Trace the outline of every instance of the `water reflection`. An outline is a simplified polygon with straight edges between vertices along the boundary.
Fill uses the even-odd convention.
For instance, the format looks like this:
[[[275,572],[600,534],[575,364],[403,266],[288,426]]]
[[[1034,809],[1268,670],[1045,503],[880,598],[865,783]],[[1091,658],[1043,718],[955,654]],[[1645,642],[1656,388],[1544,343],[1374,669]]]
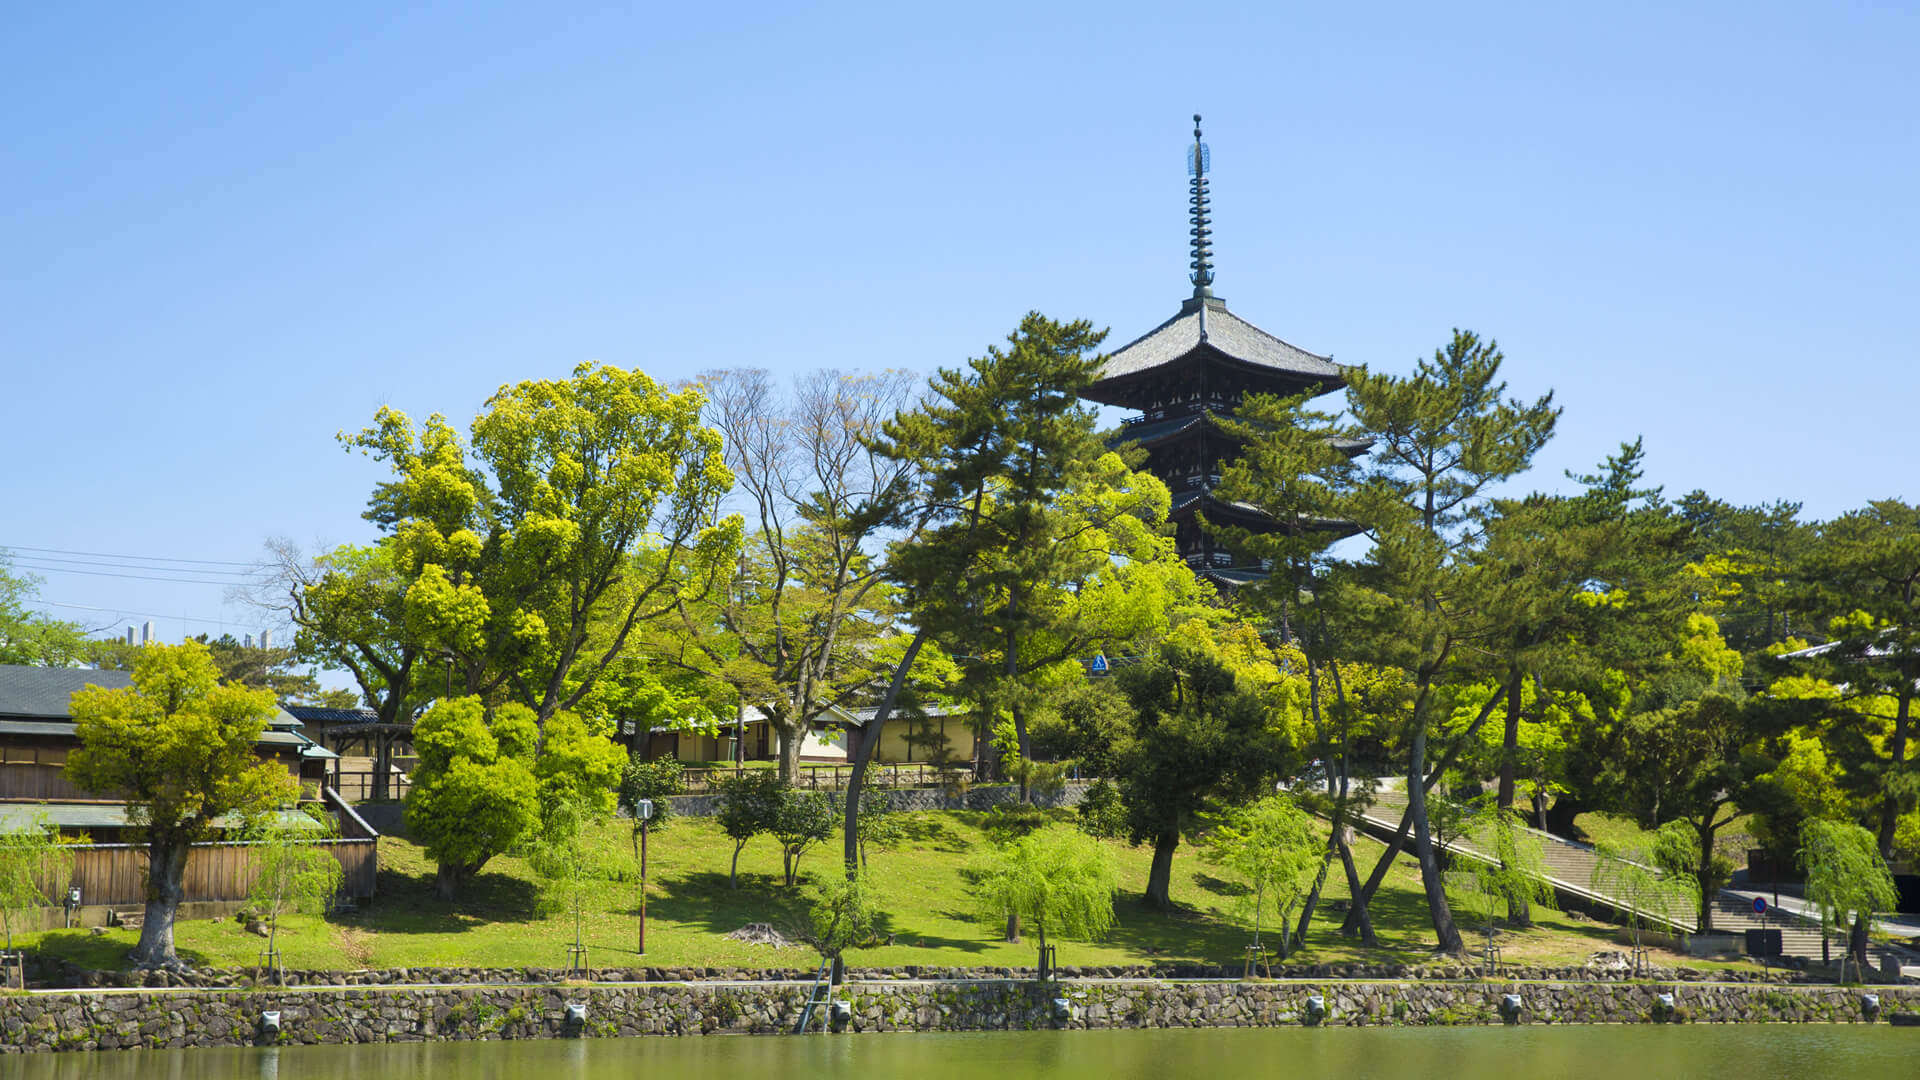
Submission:
[[[1920,1047],[1920,1032],[1877,1025],[1766,1025],[1762,1026],[1120,1031],[782,1037],[745,1037],[410,1044],[37,1055],[0,1059],[0,1075],[28,1080],[507,1080],[616,1080],[773,1075],[783,1080],[860,1077],[930,1080],[1155,1080],[1190,1077],[1217,1080],[1240,1076],[1337,1076],[1347,1080],[1434,1075],[1675,1080],[1726,1072],[1736,1062],[1740,1080],[1803,1080],[1811,1074],[1858,1080],[1911,1079]]]

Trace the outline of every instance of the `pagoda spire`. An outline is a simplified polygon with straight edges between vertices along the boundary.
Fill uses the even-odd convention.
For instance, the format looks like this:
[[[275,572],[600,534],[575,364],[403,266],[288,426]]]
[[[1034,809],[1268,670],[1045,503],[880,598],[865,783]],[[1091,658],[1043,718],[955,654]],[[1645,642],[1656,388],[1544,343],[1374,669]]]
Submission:
[[[1194,114],[1194,143],[1188,154],[1188,169],[1190,176],[1190,232],[1192,255],[1189,278],[1194,287],[1193,300],[1202,301],[1213,296],[1211,288],[1214,278],[1211,260],[1209,202],[1207,173],[1210,167],[1210,150],[1201,138],[1200,115]]]

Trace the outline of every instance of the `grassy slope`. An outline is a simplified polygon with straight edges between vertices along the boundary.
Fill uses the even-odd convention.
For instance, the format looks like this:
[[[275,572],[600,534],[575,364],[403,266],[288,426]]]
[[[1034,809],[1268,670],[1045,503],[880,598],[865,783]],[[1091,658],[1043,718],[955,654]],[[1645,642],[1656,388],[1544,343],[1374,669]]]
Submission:
[[[524,861],[505,856],[490,863],[457,906],[441,905],[431,896],[432,868],[418,846],[393,836],[382,840],[379,897],[369,911],[328,920],[296,915],[282,922],[284,963],[295,968],[458,966],[564,966],[572,920],[563,914],[536,915],[538,890]],[[807,853],[797,890],[780,885],[780,854],[771,839],[755,839],[740,856],[741,887],[729,889],[726,874],[732,845],[709,819],[680,819],[653,835],[650,846],[649,950],[644,962],[656,966],[808,967],[818,962],[810,950],[743,945],[722,935],[752,921],[801,927],[811,891],[804,882],[831,869],[834,854],[824,847]],[[1030,946],[1008,943],[973,918],[963,870],[988,841],[979,813],[902,814],[912,836],[895,850],[872,852],[872,870],[894,943],[849,954],[853,965],[1033,965]],[[1122,964],[1174,959],[1236,964],[1249,935],[1231,920],[1233,886],[1214,877],[1192,848],[1183,846],[1175,861],[1173,896],[1190,911],[1172,917],[1146,911],[1133,898],[1146,879],[1149,851],[1114,845],[1128,892],[1119,901],[1119,926],[1101,943],[1059,942],[1062,964]],[[1432,940],[1416,866],[1403,855],[1373,906],[1383,949],[1366,951],[1334,933],[1339,915],[1320,920],[1301,962],[1424,960]],[[593,967],[635,965],[637,871],[624,822],[597,829],[595,847],[606,875],[587,913],[585,934]],[[1596,949],[1616,947],[1614,929],[1542,910],[1539,930],[1503,936],[1508,961],[1578,963]],[[230,920],[181,922],[176,937],[183,955],[194,965],[251,966],[266,943]],[[134,934],[118,929],[98,937],[83,931],[47,931],[40,946],[92,967],[116,967],[134,942]],[[1460,906],[1455,913],[1473,943],[1479,920]],[[1348,895],[1336,865],[1325,895],[1335,899]],[[1369,870],[1380,847],[1363,841],[1361,872]]]

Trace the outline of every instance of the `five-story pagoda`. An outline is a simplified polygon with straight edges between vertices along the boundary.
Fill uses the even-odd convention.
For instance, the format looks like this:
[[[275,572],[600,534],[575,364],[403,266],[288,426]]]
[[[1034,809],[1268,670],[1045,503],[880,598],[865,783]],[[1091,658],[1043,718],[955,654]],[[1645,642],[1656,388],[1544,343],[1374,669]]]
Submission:
[[[1099,379],[1082,393],[1087,399],[1136,411],[1140,415],[1127,418],[1116,442],[1135,444],[1148,451],[1145,468],[1166,483],[1171,492],[1177,551],[1203,575],[1228,588],[1265,578],[1266,567],[1231,551],[1205,530],[1195,516],[1256,531],[1273,531],[1286,527],[1254,507],[1214,497],[1225,465],[1240,456],[1238,442],[1221,429],[1215,418],[1234,414],[1246,394],[1261,393],[1283,396],[1334,391],[1344,385],[1340,368],[1331,359],[1301,350],[1234,315],[1212,291],[1208,179],[1210,156],[1195,115],[1195,141],[1188,153],[1192,294],[1172,318],[1109,355]]]

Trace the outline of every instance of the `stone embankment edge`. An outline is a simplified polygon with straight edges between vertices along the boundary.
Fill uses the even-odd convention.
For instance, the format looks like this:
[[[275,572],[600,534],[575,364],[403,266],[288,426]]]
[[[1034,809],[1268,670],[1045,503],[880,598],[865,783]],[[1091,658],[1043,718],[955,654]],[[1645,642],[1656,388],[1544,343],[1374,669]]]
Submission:
[[[1276,982],[1123,980],[851,982],[836,997],[846,1005],[820,1018],[841,1032],[962,1031],[1202,1027],[1627,1023],[1867,1022],[1864,994],[1877,993],[1881,1015],[1920,1011],[1920,988],[1789,987],[1730,983],[1581,983]],[[40,992],[0,996],[0,1052],[667,1035],[769,1034],[793,1031],[807,999],[811,983],[628,983],[624,984],[347,987],[266,990],[150,989]]]

